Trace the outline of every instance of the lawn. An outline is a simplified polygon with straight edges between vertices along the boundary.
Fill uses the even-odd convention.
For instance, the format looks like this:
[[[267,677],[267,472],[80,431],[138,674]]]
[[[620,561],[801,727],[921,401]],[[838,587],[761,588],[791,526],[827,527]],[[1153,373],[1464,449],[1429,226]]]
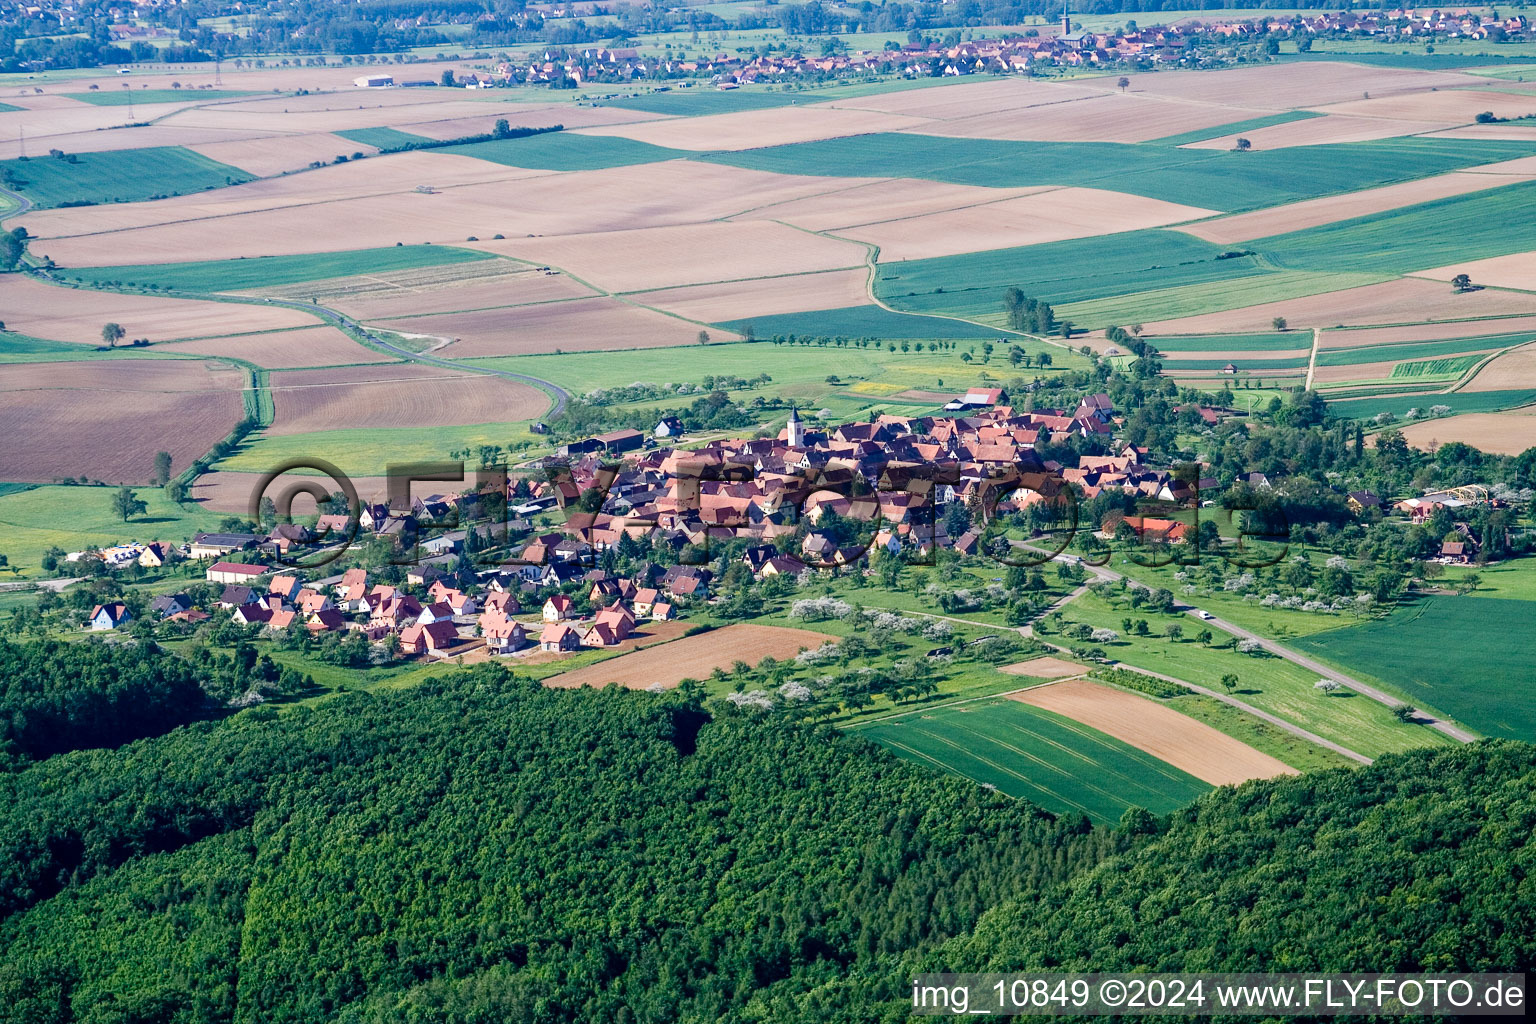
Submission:
[[[1428,596],[1396,609],[1385,619],[1313,635],[1296,643],[1304,650],[1365,678],[1387,680],[1419,702],[1434,706],[1488,736],[1536,741],[1536,667],[1530,659],[1525,632],[1536,610],[1530,601],[1495,598]]]
[[[367,128],[340,130],[333,133],[352,142],[375,147],[381,150],[432,141],[427,137],[413,134],[387,127],[373,127]]]
[[[1536,182],[1523,182],[1423,203],[1246,243],[1285,268],[1401,273],[1526,251],[1531,240],[1521,232],[1509,230],[1512,224],[1529,223],[1536,217]]]
[[[148,200],[202,191],[253,180],[252,174],[181,147],[155,147],[110,152],[70,154],[69,159],[46,157],[0,161],[0,176],[39,208]]]
[[[849,729],[911,761],[991,786],[1011,796],[1025,799],[1058,813],[1082,813],[1101,825],[1115,823],[1129,806],[1141,806],[1161,816],[1184,806],[1211,788],[1208,784],[1118,740],[1062,716],[1003,698],[994,698],[912,713]]]
[[[717,326],[739,333],[750,325],[759,339],[775,336],[825,336],[857,338],[896,339],[992,339],[1011,332],[947,318],[899,313],[872,304],[838,309],[748,318],[724,322]]]
[[[196,102],[237,98],[256,94],[246,90],[142,89],[125,89],[76,92],[64,94],[72,99],[100,106],[125,106],[131,104],[157,104],[179,102]]]
[[[1339,366],[1391,361],[1433,360],[1462,353],[1484,351],[1521,345],[1536,340],[1536,333],[1528,332],[1508,333],[1386,345],[1365,346],[1352,349],[1323,349],[1317,353],[1317,366]],[[1348,331],[1332,332],[1330,338],[1348,338]]]
[[[494,140],[439,148],[436,152],[461,154],[509,166],[560,171],[604,169],[688,157],[690,153],[616,136],[580,135],[561,131],[544,133],[522,138]]]
[[[1368,757],[1451,741],[1438,732],[1398,722],[1388,707],[1368,698],[1344,692],[1329,697],[1312,688],[1319,675],[1278,657],[1241,654],[1230,647],[1205,647],[1188,638],[1203,627],[1186,615],[1165,616],[1113,606],[1088,594],[1065,607],[1064,619],[1122,632],[1120,641],[1102,646],[1109,657],[1220,691],[1224,674],[1236,674],[1240,680],[1235,697]],[[1124,635],[1121,620],[1127,616],[1147,619],[1153,635],[1146,637]],[[1179,623],[1187,638],[1174,643],[1162,635],[1165,625]],[[1218,645],[1230,639],[1226,633],[1212,629]]]
[[[101,546],[129,540],[189,540],[194,532],[216,530],[222,516],[193,505],[179,505],[168,500],[160,488],[137,488],[137,496],[148,504],[147,513],[125,524],[111,512],[111,502],[117,488],[46,485],[19,492],[0,494],[0,553],[6,554],[11,564],[21,568],[23,576],[41,576],[40,559],[53,546],[72,552],[88,546]]]
[[[199,262],[71,268],[59,276],[92,284],[157,285],[162,288],[202,293],[239,291],[319,280],[494,259],[492,254],[447,246],[425,244],[384,248]]]
[[[1244,153],[1140,144],[1009,141],[947,138],[917,134],[876,133],[821,141],[703,155],[701,159],[781,173],[861,177],[911,177],[969,185],[1008,187],[1047,184],[1089,186],[1186,204],[1196,197],[1200,206],[1231,212],[1259,208],[1429,176],[1468,166],[1536,153],[1533,143],[1439,139],[1394,139],[1357,143],[1297,147]]]
[[[939,312],[970,317],[1001,313],[1004,290],[1013,286],[1055,305],[1203,282],[1225,282],[1270,272],[1252,256],[1221,257],[1228,250],[1177,231],[1150,229],[1013,248],[883,264],[879,265],[874,290],[883,303],[921,313]]]

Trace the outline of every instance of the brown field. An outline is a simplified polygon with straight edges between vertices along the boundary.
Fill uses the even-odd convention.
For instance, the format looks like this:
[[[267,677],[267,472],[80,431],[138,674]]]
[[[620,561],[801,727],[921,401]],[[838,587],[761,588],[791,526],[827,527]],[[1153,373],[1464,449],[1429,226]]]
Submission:
[[[1039,657],[1028,661],[1000,667],[999,671],[1009,674],[1027,676],[1043,679],[1055,679],[1082,674],[1087,671],[1084,666],[1053,657]]]
[[[509,238],[504,241],[470,243],[466,246],[560,268],[603,289],[615,292],[645,291],[694,284],[865,266],[866,249],[854,243],[810,234],[785,225],[762,221],[703,223],[534,238]]]
[[[1083,680],[1075,680],[1037,687],[1009,695],[1011,699],[1063,715],[1123,741],[1213,785],[1236,785],[1249,780],[1299,774],[1286,764],[1204,724],[1146,697]]]
[[[1497,356],[1482,367],[1467,385],[1459,390],[1473,392],[1504,390],[1513,390],[1536,387],[1536,345],[1528,344],[1510,350]]]
[[[1467,273],[1475,283],[1486,287],[1505,288],[1536,292],[1536,252],[1524,252],[1474,261],[1467,263],[1416,272],[1414,276],[1448,282],[1459,273]]]
[[[378,149],[331,134],[321,133],[203,144],[188,147],[205,156],[239,168],[257,176],[264,177],[307,168],[314,161],[329,163],[339,155],[351,156],[360,152],[367,156],[377,155]]]
[[[1182,148],[1227,150],[1234,148],[1239,137],[1248,138],[1254,151],[1301,146],[1357,142],[1439,131],[1447,128],[1456,122],[1434,121],[1408,121],[1371,117],[1358,117],[1331,114],[1322,117],[1284,123],[1188,144]]]
[[[58,148],[68,152],[80,152],[128,148],[159,143],[133,142],[132,147],[118,144],[113,137],[138,132],[142,138],[147,130],[120,127],[133,122],[146,122],[172,114],[186,105],[179,103],[134,105],[131,118],[127,106],[100,106],[62,97],[32,97],[36,101],[48,99],[59,105],[0,113],[0,158],[11,159],[21,155],[21,132],[25,131],[28,156],[45,155],[50,148]],[[26,98],[9,98],[0,89],[0,100],[17,103],[26,102]],[[71,91],[85,91],[85,85],[78,85]]]
[[[1320,384],[1332,384],[1353,381],[1391,380],[1391,371],[1396,364],[1409,360],[1391,360],[1387,361],[1339,366],[1316,366],[1314,374],[1314,382]],[[1499,350],[1495,348],[1485,350],[1481,353],[1467,352],[1456,355],[1488,354]],[[1398,378],[1398,384],[1407,385],[1414,383],[1413,378]],[[1441,386],[1448,387],[1454,382],[1448,381]],[[1426,405],[1435,403],[1430,400],[1426,400]]]
[[[1516,316],[1512,317],[1474,321],[1455,321],[1387,327],[1323,331],[1319,341],[1319,349],[1359,348],[1377,345],[1501,334],[1523,331],[1536,330],[1536,316]]]
[[[1536,141],[1536,127],[1527,125],[1491,124],[1470,124],[1430,134],[1426,137],[1490,140]]]
[[[200,86],[215,86],[216,74],[220,80],[217,88],[258,92],[274,90],[289,92],[306,89],[313,93],[323,90],[341,90],[348,95],[366,96],[373,102],[379,97],[395,95],[399,90],[363,90],[353,88],[353,80],[370,69],[351,66],[303,67],[234,68],[228,61],[217,72],[212,65],[196,65],[163,71],[135,69],[130,79],[135,88],[166,89],[179,82],[185,89],[194,90]],[[50,93],[67,93],[84,91],[92,79],[105,88],[120,88],[123,78],[104,72],[91,76],[50,82],[40,86]],[[412,63],[407,69],[385,68],[386,73],[402,72],[400,77],[436,81],[443,69],[467,70],[462,64],[455,62]],[[406,90],[406,95],[420,97],[420,92]]]
[[[815,649],[837,638],[808,630],[749,624],[734,624],[720,629],[659,645],[594,665],[560,674],[545,680],[545,685],[558,688],[605,685],[610,682],[617,682],[629,689],[645,689],[657,684],[665,688],[675,687],[685,678],[706,679],[715,668],[728,668],[738,659],[753,665],[770,656],[780,660],[794,657],[801,649]]]
[[[230,363],[144,359],[0,366],[0,471],[0,480],[46,482],[65,476],[83,476],[108,483],[146,484],[151,479],[155,453],[169,450],[175,468],[184,468],[222,439],[243,415],[242,391],[248,375]]]
[[[868,271],[863,268],[702,285],[638,293],[630,297],[635,301],[694,320],[708,322],[854,306],[868,302]]]
[[[1301,202],[1192,224],[1179,228],[1184,232],[1218,244],[1226,244],[1299,230],[1451,196],[1464,194],[1529,180],[1536,174],[1494,174],[1479,172],[1454,172],[1415,181]],[[1314,122],[1304,121],[1294,123],[1304,125]]]
[[[229,356],[253,363],[264,368],[283,368],[333,366],[383,359],[380,354],[359,344],[334,326],[319,326],[285,331],[210,338],[154,346],[153,350],[210,356]]]
[[[312,297],[328,307],[364,320],[481,310],[591,296],[594,291],[562,273],[549,274],[508,261],[485,261],[307,283],[267,291],[286,297]]]
[[[529,105],[508,107],[499,105],[481,115],[394,125],[400,130],[438,140],[447,140],[491,132],[497,119],[506,118],[512,127],[541,127],[561,123],[568,129],[670,119],[670,115],[666,115],[614,107],[579,107],[572,105]]]
[[[1240,104],[1272,110],[1307,108],[1359,99],[1367,91],[1376,98],[1411,93],[1414,101],[1434,88],[1447,89],[1464,85],[1485,85],[1487,80],[1464,74],[1421,71],[1339,63],[1304,62],[1277,67],[1256,67],[1193,73],[1155,73],[1130,76],[1133,92],[1221,104]],[[1415,119],[1439,116],[1426,111],[1407,115]],[[1459,114],[1451,120],[1470,120],[1482,107],[1477,107],[1463,119]]]
[[[1396,281],[1146,324],[1149,333],[1176,334],[1270,331],[1273,316],[1285,316],[1293,328],[1402,323],[1405,319],[1446,320],[1536,312],[1536,297],[1491,290],[1455,294],[1443,283],[1407,278]],[[1495,323],[1486,333],[1501,330]]]
[[[1214,211],[1119,193],[1088,188],[1068,187],[982,205],[900,220],[875,223],[841,230],[838,234],[880,246],[880,263],[949,255],[1085,237],[1109,232],[1151,228],[1213,215]]]
[[[36,219],[38,233],[90,235],[41,242],[33,246],[66,266],[100,265],[109,250],[135,251],[140,262],[227,258],[391,246],[396,242],[464,245],[468,235],[479,237],[482,247],[519,256],[513,241],[531,236],[609,231],[617,222],[633,228],[713,221],[755,207],[828,190],[836,179],[772,174],[686,161],[568,173],[520,170],[455,155],[416,152],[390,155],[228,189],[230,204],[195,199],[95,208],[98,219],[53,216],[58,210]],[[434,185],[437,194],[415,193],[418,184]],[[146,224],[137,230],[109,231],[136,222]],[[490,243],[496,233],[509,241]],[[654,287],[686,282],[666,280]]]
[[[1263,114],[1257,109],[1169,101],[1143,95],[1118,93],[1069,99],[1063,102],[979,114],[907,129],[918,133],[958,137],[1034,141],[1070,141],[1139,142],[1225,124]]]
[[[548,409],[549,397],[532,386],[493,376],[404,363],[394,363],[315,370],[284,371],[272,374],[270,385],[275,405],[275,421],[268,434],[288,435],[338,429],[463,425],[532,419]]]
[[[1516,455],[1536,445],[1536,415],[1528,407],[1524,410],[1499,413],[1471,413],[1440,419],[1421,421],[1400,427],[1404,439],[1414,447],[1425,450],[1451,442],[1460,442],[1491,454]]]
[[[607,297],[590,298],[462,313],[449,313],[382,321],[373,325],[384,329],[453,339],[434,354],[448,359],[570,351],[599,351],[694,344],[701,325]],[[717,341],[739,340],[737,335],[710,327],[711,338]]]
[[[119,294],[51,286],[18,274],[0,275],[0,315],[9,330],[38,338],[100,345],[102,324],[116,321],[126,330],[128,339],[147,337],[153,342],[229,335],[236,333],[277,330],[318,324],[314,317],[300,311],[256,305]]]
[[[870,110],[843,109],[822,105],[792,106],[704,116],[659,120],[576,129],[579,134],[618,136],[669,148],[700,151],[741,150],[813,141],[855,135],[911,129],[920,130],[928,121],[917,117]]]
[[[1498,117],[1516,118],[1536,113],[1536,96],[1520,95],[1501,92],[1468,90],[1420,91],[1410,95],[1384,96],[1374,95],[1369,99],[1356,99],[1319,108],[1325,113],[1415,122],[1430,120],[1449,122],[1447,126],[1472,123],[1479,112],[1490,111]]]
[[[812,231],[825,231],[905,218],[922,216],[986,204],[1051,190],[1055,185],[1005,189],[950,184],[920,179],[864,179],[850,178],[837,185],[834,179],[824,179],[829,187],[823,192],[769,206],[758,206],[742,215],[742,219],[768,219],[784,221]]]
[[[511,116],[517,109],[464,98],[464,92],[449,94],[453,98],[426,99],[426,94],[418,92],[412,96],[420,102],[409,104],[379,104],[371,96],[361,95],[353,104],[337,103],[326,109],[297,109],[290,97],[256,98],[236,104],[195,107],[177,114],[168,122],[177,127],[213,128],[233,134],[271,132],[306,134],[382,126],[397,127],[433,121],[480,116],[501,109]],[[558,119],[540,116],[534,120],[557,124]]]
[[[824,105],[832,108],[876,111],[944,121],[967,118],[993,112],[1050,104],[1102,95],[1113,91],[1112,80],[1101,79],[1102,85],[1087,79],[1068,84],[1012,77],[1004,79],[894,92],[833,101]]]

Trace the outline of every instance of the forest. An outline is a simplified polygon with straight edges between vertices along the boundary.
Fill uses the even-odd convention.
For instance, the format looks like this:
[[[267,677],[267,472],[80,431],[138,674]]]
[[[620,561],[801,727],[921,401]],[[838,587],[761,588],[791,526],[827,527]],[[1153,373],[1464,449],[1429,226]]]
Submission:
[[[1036,967],[1487,969],[1525,965],[1536,951],[1531,875],[1536,747],[1499,742],[1383,759],[1373,766],[1221,789],[1164,821],[1135,809],[1113,830],[1050,814],[963,780],[933,775],[828,727],[753,715],[686,686],[670,693],[550,690],[486,665],[391,694],[346,693],[320,705],[253,709],[109,748],[75,750],[0,771],[0,1002],[14,1021],[214,1022],[803,1021],[904,1019],[902,998],[913,970]]]

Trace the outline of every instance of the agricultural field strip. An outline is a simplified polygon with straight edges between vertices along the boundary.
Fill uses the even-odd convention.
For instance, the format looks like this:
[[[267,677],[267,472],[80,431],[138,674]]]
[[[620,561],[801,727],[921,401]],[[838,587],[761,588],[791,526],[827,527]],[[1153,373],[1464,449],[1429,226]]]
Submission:
[[[1456,355],[1500,350],[1519,347],[1536,340],[1536,332],[1522,332],[1503,335],[1472,336],[1434,341],[1370,345],[1353,348],[1324,348],[1318,352],[1317,366],[1329,366],[1410,361]],[[1325,332],[1336,336],[1338,332]]]

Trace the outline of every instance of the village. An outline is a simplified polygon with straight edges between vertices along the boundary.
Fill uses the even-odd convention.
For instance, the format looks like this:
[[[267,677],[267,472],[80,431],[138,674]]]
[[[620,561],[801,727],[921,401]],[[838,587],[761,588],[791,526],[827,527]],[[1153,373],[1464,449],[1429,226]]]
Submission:
[[[327,511],[309,525],[275,522],[268,532],[201,533],[183,548],[157,541],[68,554],[61,572],[94,559],[106,570],[164,568],[180,558],[204,565],[204,580],[223,588],[202,603],[182,592],[156,595],[146,611],[153,620],[197,626],[219,612],[261,633],[357,634],[382,657],[530,656],[634,649],[638,631],[709,607],[717,568],[711,548],[730,544],[753,581],[811,578],[820,570],[869,573],[870,555],[927,565],[940,548],[964,557],[1000,553],[1001,539],[987,525],[1032,509],[1057,523],[1068,506],[1111,498],[1102,517],[1082,525],[1095,538],[1145,546],[1198,544],[1192,525],[1175,517],[1130,514],[1142,503],[1162,510],[1211,507],[1223,489],[1216,478],[1149,463],[1146,449],[1114,439],[1124,422],[1105,393],[1088,394],[1072,409],[1019,410],[1003,388],[977,387],[947,402],[945,416],[880,416],[868,422],[812,427],[794,409],[777,437],[710,440],[694,447],[657,446],[682,432],[675,418],[662,419],[651,435],[624,429],[569,443],[509,475],[505,503],[479,489],[362,504],[357,518]],[[1467,486],[1389,502],[1367,491],[1350,492],[1345,499],[1354,516],[1397,514],[1418,525],[1439,514],[1503,506],[1485,487]],[[356,534],[406,556],[312,580],[291,568],[306,551],[350,554],[343,539]],[[1460,522],[1435,561],[1465,565],[1477,558],[1479,538]],[[1038,455],[1035,447],[1060,444],[1088,438],[1113,454],[1081,456],[1073,467]],[[85,624],[92,631],[120,630],[134,622],[128,606],[120,601],[94,606]],[[1236,483],[1265,491],[1274,485],[1264,473],[1248,473]],[[609,570],[616,552],[631,566],[642,549],[646,557],[627,575]],[[1235,414],[1201,405],[1196,411],[1207,425]]]

